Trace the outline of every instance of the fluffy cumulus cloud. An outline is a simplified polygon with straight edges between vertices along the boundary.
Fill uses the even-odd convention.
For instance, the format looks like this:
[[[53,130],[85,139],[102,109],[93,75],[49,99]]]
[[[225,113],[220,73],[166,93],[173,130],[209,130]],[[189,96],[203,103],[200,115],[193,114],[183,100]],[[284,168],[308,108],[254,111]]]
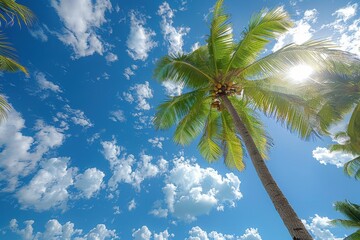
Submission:
[[[123,74],[127,80],[130,80],[131,77],[135,75],[135,72],[133,71],[137,70],[138,66],[134,64],[132,64],[131,67],[128,67],[124,69],[124,73]]]
[[[312,27],[311,23],[312,24],[316,22],[318,13],[316,9],[312,9],[310,10],[306,10],[303,15],[303,18],[295,22],[295,27],[291,29],[287,32],[281,36],[279,37],[277,42],[274,46],[272,50],[272,51],[276,51],[286,45],[293,42],[297,44],[301,44],[309,40],[312,36],[315,31]]]
[[[111,63],[116,61],[118,60],[118,56],[115,54],[110,52],[110,53],[107,54],[105,58],[107,62],[107,63]]]
[[[314,158],[322,164],[324,165],[331,164],[329,165],[334,165],[339,168],[340,167],[341,167],[347,162],[356,157],[351,154],[337,151],[335,151],[331,152],[329,149],[321,147],[317,147],[316,149],[312,151],[312,154]]]
[[[124,100],[131,103],[133,103],[135,100],[137,104],[136,109],[139,110],[150,110],[151,107],[147,100],[153,98],[153,91],[150,87],[149,82],[146,81],[144,84],[136,84],[132,87],[130,88],[130,92],[123,92]]]
[[[159,7],[157,14],[162,17],[161,26],[162,31],[165,41],[167,42],[168,48],[168,52],[169,54],[173,54],[182,53],[183,51],[182,49],[184,44],[183,39],[183,38],[190,30],[190,28],[186,27],[179,27],[175,28],[173,25],[174,10],[170,8],[170,6],[167,2],[163,2]]]
[[[20,188],[16,195],[21,206],[26,209],[28,208],[32,208],[38,211],[43,211],[52,208],[58,208],[65,209],[69,194],[67,188],[73,184],[73,179],[76,169],[72,168],[68,168],[68,158],[52,158],[41,163],[42,167],[36,174],[28,184]]]
[[[108,183],[110,190],[116,190],[119,183],[125,183],[130,184],[138,190],[140,190],[140,185],[145,179],[149,179],[154,177],[163,172],[162,168],[163,162],[159,160],[157,164],[152,164],[153,157],[144,153],[145,152],[140,153],[140,161],[136,161],[135,156],[131,154],[127,154],[121,146],[118,146],[115,140],[111,141],[106,141],[101,143],[103,148],[103,154],[105,158],[109,161],[111,170],[112,170],[113,174]]]
[[[342,49],[358,55],[360,56],[360,18],[354,18],[357,14],[358,10],[358,3],[350,4],[337,10],[332,15],[335,16],[335,20],[328,24],[323,25],[322,28],[326,28],[331,30],[334,34],[333,38],[337,41],[338,44]]]
[[[64,107],[64,112],[58,112],[54,118],[55,123],[56,122],[60,122],[61,126],[65,127],[63,128],[68,128],[68,123],[70,120],[73,124],[78,125],[85,128],[93,127],[94,124],[91,121],[85,114],[84,112],[78,109],[75,109],[71,108],[67,103]]]
[[[95,168],[89,168],[82,174],[77,175],[75,179],[75,183],[74,186],[81,192],[81,196],[82,196],[88,199],[90,198],[97,193],[100,189],[102,185],[105,174],[101,171]]]
[[[158,46],[156,42],[151,39],[157,34],[149,28],[143,27],[146,23],[146,17],[136,12],[132,11],[130,14],[130,32],[126,43],[127,47],[127,51],[130,57],[135,60],[140,60],[145,61],[148,57],[149,52],[155,47]]]
[[[314,240],[325,240],[323,239],[330,240],[341,240],[344,238],[339,238],[335,237],[333,233],[329,230],[334,226],[330,224],[331,219],[327,217],[322,217],[316,214],[315,215],[312,219],[311,217],[309,221],[303,220],[302,221],[307,229],[312,233],[315,238]]]
[[[177,96],[181,95],[182,91],[184,87],[184,85],[180,83],[177,83],[173,81],[169,80],[162,82],[162,86],[164,87],[166,94],[166,95],[171,96]]]
[[[62,91],[59,85],[57,85],[46,79],[46,78],[45,74],[41,72],[37,72],[35,75],[35,78],[41,90],[48,90],[59,93],[62,92]]]
[[[209,234],[198,226],[192,228],[189,232],[189,237],[185,239],[188,240],[225,240],[229,239],[248,240],[262,240],[262,239],[257,229],[251,228],[246,229],[244,234],[241,236],[237,236],[226,234],[220,233],[215,231],[211,231]]]
[[[17,111],[13,110],[8,115],[7,121],[2,122],[0,126],[0,181],[3,191],[12,191],[17,187],[19,178],[25,177],[34,171],[40,161],[46,153],[62,144],[65,138],[63,133],[58,129],[52,126],[47,125],[40,121],[36,122],[35,130],[36,132],[34,136],[25,136],[22,131],[25,129],[25,121]]]
[[[174,234],[171,234],[167,231],[169,230],[162,231],[164,232],[156,233],[152,234],[152,233],[147,226],[142,226],[142,227],[136,230],[133,230],[133,235],[132,233],[133,240],[150,240],[153,234],[155,236],[151,239],[158,240],[167,240],[174,236]]]
[[[165,196],[165,207],[154,208],[158,211],[150,212],[154,215],[158,215],[155,213],[164,213],[164,208],[175,217],[185,221],[191,221],[196,220],[197,216],[210,213],[210,211],[224,205],[234,207],[236,201],[242,197],[240,190],[240,180],[232,173],[228,173],[224,176],[221,176],[217,171],[212,168],[202,168],[197,164],[195,164],[181,156],[172,160],[174,166],[168,174],[165,181],[165,185],[162,190]]]
[[[132,199],[128,204],[128,210],[131,211],[135,209],[136,208],[136,204],[135,199]]]
[[[34,232],[33,223],[34,225],[34,220],[29,220],[24,222],[25,226],[23,229],[19,228],[19,225],[16,219],[12,219],[9,224],[10,230],[20,236],[24,240],[30,240],[34,239],[39,240],[58,239],[71,240],[69,239],[84,240],[95,240],[118,239],[118,237],[115,230],[110,230],[103,224],[98,224],[95,228],[91,229],[88,233],[83,233],[83,230],[79,229],[76,229],[74,223],[68,222],[62,225],[58,220],[54,219],[49,220],[46,224],[44,232]]]
[[[76,1],[68,0],[52,0],[51,3],[64,25],[62,33],[57,34],[59,39],[66,45],[67,45],[73,48],[75,58],[83,57],[91,55],[95,53],[102,55],[104,51],[104,44],[97,32],[106,21],[105,14],[107,11],[111,11],[112,8],[110,0],[98,0],[94,1],[90,0],[80,0]]]
[[[124,113],[122,110],[115,110],[110,112],[110,118],[109,116],[110,120],[111,120],[115,122],[125,122],[126,120]]]
[[[163,141],[166,139],[163,137],[153,137],[155,138],[148,139],[148,142],[152,144],[153,147],[158,147],[156,148],[162,149],[163,143]]]

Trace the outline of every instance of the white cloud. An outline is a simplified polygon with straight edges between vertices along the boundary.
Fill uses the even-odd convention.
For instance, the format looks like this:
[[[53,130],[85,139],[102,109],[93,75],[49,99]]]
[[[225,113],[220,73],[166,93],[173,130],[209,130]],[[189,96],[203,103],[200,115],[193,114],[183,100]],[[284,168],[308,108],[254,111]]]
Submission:
[[[37,132],[34,137],[30,136],[25,136],[22,132],[25,127],[25,122],[19,113],[14,110],[12,110],[8,115],[7,121],[3,121],[0,126],[0,181],[4,181],[8,183],[7,187],[2,191],[12,191],[17,187],[19,178],[24,177],[32,173],[43,156],[50,150],[62,145],[64,138],[64,134],[60,132],[60,130],[52,126],[46,125],[42,122],[38,121],[35,128]]]
[[[171,96],[177,96],[181,95],[182,91],[184,87],[185,86],[181,83],[177,83],[173,81],[169,80],[162,82],[162,85],[165,89],[166,95]]]
[[[38,26],[31,28],[29,28],[29,31],[30,35],[36,39],[37,39],[43,42],[47,42],[48,41],[48,37],[45,33],[44,29],[42,27]]]
[[[228,173],[224,176],[221,176],[217,171],[212,168],[202,168],[197,164],[192,163],[181,156],[181,157],[173,159],[174,166],[168,174],[163,188],[163,192],[165,197],[164,201],[169,213],[170,213],[177,218],[186,221],[191,221],[196,220],[197,216],[209,214],[211,210],[216,209],[219,205],[222,206],[226,205],[231,207],[235,207],[235,202],[242,197],[240,190],[240,180],[232,173]],[[165,209],[163,208],[158,208],[157,210]]]
[[[134,71],[138,69],[138,66],[134,64],[132,64],[131,67],[128,67],[124,69],[124,73],[123,74],[127,80],[130,80],[131,76],[134,76],[135,74],[135,72]]]
[[[183,41],[183,37],[189,33],[190,29],[191,28],[185,27],[179,27],[175,28],[173,25],[174,10],[172,10],[167,2],[163,2],[159,7],[157,14],[162,17],[162,20],[160,25],[164,36],[165,41],[167,41],[168,47],[168,53],[170,54],[174,54],[181,53],[183,52],[182,48],[184,43]]]
[[[114,140],[112,141],[106,141],[101,143],[103,147],[103,153],[105,158],[109,161],[111,170],[112,170],[113,174],[108,183],[109,188],[113,191],[117,189],[119,183],[126,183],[130,184],[139,191],[141,183],[146,179],[152,178],[163,172],[161,172],[160,166],[151,163],[153,157],[144,153],[145,152],[140,153],[140,161],[136,161],[134,155],[130,154],[128,155],[121,146],[116,145],[116,141]]]
[[[195,51],[196,50],[200,47],[200,43],[199,42],[195,42],[191,47],[191,52]]]
[[[104,51],[104,44],[101,38],[97,33],[97,32],[106,21],[105,16],[105,11],[111,11],[112,8],[110,0],[97,0],[94,2],[90,0],[79,0],[75,1],[69,0],[52,0],[51,3],[52,4],[64,25],[64,28],[61,34],[57,34],[59,39],[66,45],[71,46],[74,51],[74,58],[78,58],[88,56],[97,53],[102,55]]]
[[[136,230],[133,230],[133,235],[132,233],[133,240],[150,240],[152,235],[152,233],[147,226],[142,226],[142,227]],[[154,240],[167,240],[171,238],[169,237],[173,237],[176,235],[168,233],[168,230],[164,230],[163,232],[157,233],[154,232]]]
[[[74,186],[80,191],[82,196],[88,199],[90,198],[97,193],[100,189],[102,185],[105,174],[101,171],[95,168],[89,168],[82,174],[77,175],[75,179],[75,183]]]
[[[46,79],[45,74],[41,72],[38,72],[35,74],[35,78],[39,86],[42,90],[52,90],[50,91],[61,93],[62,91],[59,85],[57,85]]]
[[[209,234],[198,226],[194,226],[189,232],[189,237],[185,239],[188,240],[228,240],[232,239],[245,240],[262,240],[262,239],[257,229],[251,228],[246,229],[244,234],[241,236],[237,236],[226,234],[220,233],[215,231],[211,231]]]
[[[112,121],[117,122],[125,122],[126,120],[125,115],[124,117],[124,112],[121,110],[114,110],[116,111],[111,111],[110,113],[110,117],[109,117]]]
[[[171,234],[167,231],[169,230],[164,230],[166,231],[161,232],[157,234],[158,233],[154,233],[154,240],[167,240],[175,236],[174,234]]]
[[[349,5],[349,4],[345,7],[341,8],[337,10],[332,14],[333,16],[335,15],[337,19],[341,20],[341,21],[345,22],[356,15],[358,5],[356,2],[355,4]]]
[[[78,109],[75,109],[71,108],[68,104],[64,106],[65,113],[59,112],[56,114],[56,118],[53,119],[56,121],[62,120],[66,122],[70,120],[73,124],[81,126],[85,128],[93,127],[94,125],[91,121],[85,114],[84,112]]]
[[[68,168],[68,164],[69,158],[52,158],[41,163],[42,168],[41,168],[27,185],[20,188],[16,195],[21,206],[26,209],[28,208],[32,208],[38,211],[43,211],[52,208],[58,208],[65,209],[69,194],[67,188],[73,184],[73,177],[77,170],[73,168]]]
[[[332,152],[326,148],[321,147],[317,147],[316,149],[312,151],[312,154],[314,158],[322,164],[325,165],[329,164],[334,165],[339,168],[340,167],[342,167],[345,163],[354,158],[356,157],[350,154],[338,151],[334,151]]]
[[[78,240],[99,240],[114,239],[118,239],[118,237],[115,230],[110,230],[103,224],[98,224],[95,228],[91,229],[88,233],[84,234],[82,229],[75,229],[75,225],[71,222],[67,222],[62,225],[58,220],[54,219],[49,220],[46,224],[44,232],[37,232],[35,235],[33,229],[34,220],[29,220],[24,222],[25,226],[25,229],[20,229],[18,223],[16,219],[12,219],[9,225],[11,231],[19,235],[24,240],[33,240],[31,239],[40,240],[58,239],[69,240],[73,239]]]
[[[142,226],[142,227],[133,232],[132,236],[134,240],[150,240],[152,234],[148,228],[147,226]]]
[[[105,58],[108,64],[114,62],[118,60],[118,56],[115,54],[110,52],[110,53],[107,54]]]
[[[303,220],[302,221],[307,229],[313,234],[315,238],[314,240],[341,240],[344,238],[338,238],[333,235],[329,229],[334,226],[330,224],[331,219],[327,217],[320,217],[319,215],[315,214],[315,216],[309,219],[312,220],[308,223],[307,221]]]
[[[311,9],[313,10],[305,10],[303,18],[295,22],[295,27],[291,29],[284,34],[279,37],[277,41],[272,50],[273,52],[278,50],[287,44],[291,43],[293,42],[297,44],[301,44],[309,40],[312,36],[315,31],[312,27],[311,24],[316,22],[318,13],[316,9]]]
[[[140,60],[144,61],[148,58],[148,54],[153,48],[157,46],[156,42],[151,39],[157,34],[149,28],[145,28],[144,26],[146,23],[145,17],[138,13],[131,11],[130,14],[130,32],[126,42],[127,46],[127,51],[130,57],[135,60]]]
[[[136,204],[135,199],[132,199],[128,204],[128,210],[131,211],[135,209],[136,208]]]
[[[358,5],[356,3],[339,9],[332,14],[337,18],[331,23],[323,25],[322,28],[329,28],[334,31],[336,36],[334,37],[343,50],[356,54],[360,56],[360,18],[354,19],[352,23],[348,21],[355,16],[356,16]]]
[[[158,147],[156,148],[162,149],[163,140],[164,142],[165,138],[163,137],[153,137],[155,138],[148,139],[148,142],[152,144],[153,147]]]
[[[144,81],[146,82],[143,84],[136,84],[132,87],[130,89],[131,93],[128,93],[124,92],[123,94],[124,98],[126,101],[131,103],[135,101],[134,95],[136,95],[136,102],[137,104],[136,109],[139,110],[150,110],[151,107],[147,100],[153,98],[153,90],[151,89],[148,81]]]

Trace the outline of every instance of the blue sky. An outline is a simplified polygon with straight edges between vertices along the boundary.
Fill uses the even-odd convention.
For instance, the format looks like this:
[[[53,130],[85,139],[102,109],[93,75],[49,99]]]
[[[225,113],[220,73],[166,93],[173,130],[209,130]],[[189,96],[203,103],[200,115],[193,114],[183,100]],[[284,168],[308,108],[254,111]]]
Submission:
[[[166,131],[155,131],[151,122],[156,106],[169,95],[178,95],[183,91],[182,87],[169,81],[162,85],[151,77],[156,60],[169,53],[188,52],[205,43],[214,1],[176,0],[172,1],[49,0],[32,2],[28,6],[36,13],[37,21],[31,28],[5,27],[4,31],[16,49],[21,63],[28,68],[30,75],[3,73],[0,78],[1,90],[13,107],[6,122],[0,124],[0,239],[173,239],[206,240],[235,239],[246,240],[289,239],[288,233],[261,184],[249,160],[244,172],[229,171],[221,161],[209,165],[198,154],[195,143],[185,148],[175,145],[171,139],[173,129]],[[358,182],[343,175],[341,166],[353,157],[340,152],[330,152],[326,149],[335,139],[325,137],[307,142],[301,140],[274,121],[264,117],[263,121],[274,142],[268,163],[269,169],[294,208],[316,239],[341,239],[352,231],[329,225],[329,220],[341,217],[332,207],[333,202],[347,199],[359,204]],[[252,14],[262,9],[283,5],[295,22],[294,28],[267,47],[265,55],[291,42],[301,43],[311,38],[330,38],[343,49],[360,55],[360,6],[354,1],[312,1],[308,0],[239,2],[234,0],[225,0],[225,6],[231,17],[237,40]],[[333,130],[343,129],[346,123],[339,123]]]

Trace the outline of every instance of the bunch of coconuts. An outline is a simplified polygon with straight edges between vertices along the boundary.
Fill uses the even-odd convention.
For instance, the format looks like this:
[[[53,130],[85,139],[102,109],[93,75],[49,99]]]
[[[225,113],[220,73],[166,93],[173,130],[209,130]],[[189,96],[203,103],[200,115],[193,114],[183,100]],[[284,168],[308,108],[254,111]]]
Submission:
[[[240,94],[241,92],[241,87],[236,84],[237,83],[232,82],[229,82],[225,83],[217,83],[214,85],[214,89],[212,92],[212,96],[213,102],[211,103],[211,107],[214,108],[216,108],[219,112],[222,109],[220,99],[219,101],[219,96],[224,95],[228,96],[232,96],[236,94]]]

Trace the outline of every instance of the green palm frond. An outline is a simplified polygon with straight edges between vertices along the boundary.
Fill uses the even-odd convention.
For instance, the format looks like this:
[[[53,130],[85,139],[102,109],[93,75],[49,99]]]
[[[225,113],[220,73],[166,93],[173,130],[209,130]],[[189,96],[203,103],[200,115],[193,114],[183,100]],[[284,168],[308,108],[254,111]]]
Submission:
[[[242,78],[255,79],[260,79],[287,72],[292,67],[301,64],[310,65],[315,71],[326,70],[330,72],[342,71],[346,71],[351,64],[354,60],[354,56],[348,53],[338,50],[337,47],[327,40],[320,40],[316,41],[308,41],[300,45],[290,44],[277,51],[270,54],[265,57],[258,60],[244,68],[239,75],[241,80]]]
[[[307,101],[298,95],[292,94],[291,91],[288,93],[282,91],[281,89],[274,86],[270,82],[258,80],[260,81],[247,81],[244,85],[244,95],[253,103],[256,108],[261,109],[267,116],[275,118],[278,121],[283,124],[292,132],[297,132],[301,138],[308,139],[312,136],[317,136],[320,129],[319,124],[319,119],[315,119],[317,116],[316,110],[309,106]],[[314,117],[313,121],[309,121],[310,117]]]
[[[194,88],[198,88],[206,86],[213,81],[211,76],[209,75],[208,66],[202,62],[196,60],[202,57],[207,57],[205,56],[200,56],[203,52],[203,48],[200,48],[189,55],[173,56],[166,56],[159,60],[157,64],[156,68],[154,72],[154,78],[155,78],[162,82],[170,79],[176,83],[183,84],[188,87]]]
[[[186,93],[179,96],[172,97],[157,107],[157,111],[153,120],[154,125],[156,129],[167,129],[174,125],[178,123],[179,120],[189,112],[193,104],[204,96],[204,90],[196,90],[191,92]]]
[[[25,73],[26,74],[28,74],[27,70],[20,64],[15,60],[14,61],[15,55],[14,53],[15,49],[9,44],[11,43],[7,42],[7,38],[2,34],[0,34],[0,71],[4,71],[11,72],[21,71]]]
[[[359,240],[360,238],[360,230],[357,231],[349,236],[345,237],[344,240]]]
[[[5,118],[6,120],[7,114],[10,111],[11,107],[4,97],[3,98],[0,94],[0,122],[4,120]]]
[[[240,171],[242,171],[245,167],[245,165],[243,161],[243,147],[238,136],[237,137],[236,132],[230,115],[228,112],[224,111],[221,115],[222,125],[222,133],[221,137],[223,142],[223,147],[224,161],[226,166],[230,168],[235,168]]]
[[[14,22],[14,18],[16,18],[19,25],[20,26],[21,25],[21,21],[26,25],[30,25],[33,21],[35,17],[33,13],[30,9],[25,6],[18,3],[14,0],[1,0],[0,3],[0,18],[4,21],[9,24],[11,24]]]
[[[217,110],[210,109],[207,118],[203,134],[198,145],[198,149],[201,155],[209,162],[213,162],[219,159],[223,152],[218,142],[219,137],[219,132],[221,132],[220,114]]]
[[[360,153],[360,101],[355,108],[351,116],[347,129],[347,134],[350,138],[350,141],[353,146],[354,146],[354,150],[358,152],[356,153]]]
[[[261,155],[264,159],[267,159],[267,153],[269,149],[272,145],[272,141],[270,137],[267,134],[261,122],[253,109],[251,109],[247,103],[242,100],[235,98],[237,97],[231,97],[230,100],[237,112],[247,129],[251,135]]]
[[[214,8],[213,17],[211,24],[210,31],[210,35],[207,41],[213,69],[215,70],[215,74],[218,75],[218,70],[222,68],[222,66],[226,66],[229,60],[231,51],[233,50],[233,44],[232,27],[228,22],[229,16],[226,14],[224,14],[223,5],[223,0],[218,0]]]
[[[177,143],[183,145],[188,145],[202,132],[205,125],[205,122],[210,109],[210,99],[198,98],[192,105],[191,109],[189,111],[182,119],[178,124],[175,131],[173,139]]]
[[[255,60],[259,54],[270,41],[272,39],[276,38],[281,34],[289,30],[289,28],[293,26],[293,24],[289,16],[286,11],[284,11],[283,7],[278,7],[266,12],[267,11],[263,10],[251,17],[248,29],[243,32],[243,37],[241,41],[236,45],[235,50],[227,67],[226,72],[231,68],[244,68]]]
[[[346,220],[338,219],[332,221],[333,223],[337,223],[342,225],[345,227],[359,227],[360,229],[360,206],[349,201],[345,200],[344,202],[339,201],[334,204],[335,209],[341,213],[347,218]]]
[[[349,176],[353,177],[358,180],[360,180],[360,156],[357,157],[344,164],[344,173],[348,175]]]

